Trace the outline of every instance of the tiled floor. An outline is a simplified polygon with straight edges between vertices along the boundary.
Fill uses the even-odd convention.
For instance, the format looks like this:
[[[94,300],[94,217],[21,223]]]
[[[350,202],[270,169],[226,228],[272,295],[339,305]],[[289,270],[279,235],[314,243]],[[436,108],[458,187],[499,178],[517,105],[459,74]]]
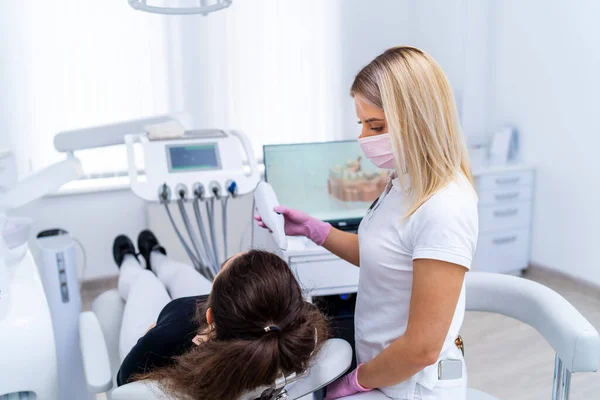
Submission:
[[[528,400],[551,399],[551,394],[554,363],[554,352],[541,336],[533,329],[519,322],[501,316],[484,313],[468,313],[462,330],[469,373],[469,387],[480,389],[503,400]],[[525,277],[539,282],[558,292],[575,306],[596,328],[600,331],[600,290],[594,290],[565,278],[555,276],[539,269],[531,269]],[[600,399],[600,373],[573,374],[570,400],[583,400]],[[98,285],[91,285],[83,293],[83,307],[87,310],[95,297],[104,291],[116,286],[116,280],[108,280]]]

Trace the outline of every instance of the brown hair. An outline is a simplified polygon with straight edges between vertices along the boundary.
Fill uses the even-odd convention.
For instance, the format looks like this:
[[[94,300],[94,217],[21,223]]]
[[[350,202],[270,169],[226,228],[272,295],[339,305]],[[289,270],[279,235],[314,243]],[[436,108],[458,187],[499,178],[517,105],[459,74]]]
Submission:
[[[215,280],[206,305],[197,309],[197,319],[205,327],[205,314],[208,307],[212,309],[214,324],[202,330],[202,334],[208,335],[209,339],[175,359],[172,366],[156,370],[137,378],[157,380],[165,390],[192,399],[234,400],[250,390],[274,383],[281,374],[299,373],[308,368],[312,355],[316,355],[328,334],[327,320],[313,305],[304,301],[301,289],[293,274],[285,262],[275,254],[265,251],[251,250],[236,257],[220,272]],[[265,332],[265,327],[276,325],[280,330]]]

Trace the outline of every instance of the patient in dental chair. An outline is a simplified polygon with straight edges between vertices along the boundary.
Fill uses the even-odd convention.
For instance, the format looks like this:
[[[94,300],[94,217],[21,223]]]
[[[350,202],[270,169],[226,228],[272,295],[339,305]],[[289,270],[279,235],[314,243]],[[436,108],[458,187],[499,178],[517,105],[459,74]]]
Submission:
[[[119,386],[137,380],[148,379],[158,381],[167,393],[186,399],[219,399],[234,400],[252,389],[274,383],[281,374],[299,373],[307,369],[311,360],[328,336],[327,319],[312,305],[304,301],[301,289],[287,264],[278,256],[269,252],[253,250],[233,256],[224,262],[210,289],[210,285],[193,267],[170,260],[151,231],[143,231],[138,238],[138,248],[145,262],[141,263],[131,241],[125,236],[118,236],[113,247],[113,255],[120,268],[119,294],[126,301],[120,339],[120,352],[122,363],[116,380]]]

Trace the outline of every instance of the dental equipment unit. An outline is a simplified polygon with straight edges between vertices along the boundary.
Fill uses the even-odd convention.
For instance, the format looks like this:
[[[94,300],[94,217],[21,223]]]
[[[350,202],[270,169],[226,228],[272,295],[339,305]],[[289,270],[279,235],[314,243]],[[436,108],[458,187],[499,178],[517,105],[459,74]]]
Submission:
[[[235,131],[209,130],[189,130],[184,127],[191,125],[191,118],[185,112],[173,115],[150,118],[73,131],[59,133],[55,138],[55,146],[59,151],[68,152],[89,148],[121,144],[125,143],[127,150],[130,182],[132,191],[143,200],[162,204],[177,236],[194,267],[210,281],[218,273],[221,264],[228,255],[227,226],[227,206],[229,198],[252,193],[261,178],[250,141],[243,133]],[[217,202],[222,210],[222,247],[220,247],[216,231],[215,210]],[[178,228],[169,206],[172,202],[177,205],[188,239],[184,238],[184,233]],[[143,176],[138,171],[135,149],[139,145],[143,149]],[[195,228],[185,206],[187,202],[193,205]],[[201,209],[203,204],[205,209],[206,222]],[[245,158],[247,166],[242,162]]]
[[[37,263],[28,244],[32,223],[31,219],[8,216],[8,212],[25,205],[59,188],[64,184],[81,176],[80,162],[71,154],[64,160],[24,179],[19,180],[14,157],[9,153],[1,153],[0,158],[0,355],[0,399],[28,399],[88,398],[78,343],[78,316],[81,310],[81,304],[75,266],[71,257],[63,258],[58,268],[58,259],[67,254],[58,248],[42,250],[42,259]],[[74,278],[76,283],[70,285],[67,299],[57,293],[66,294],[65,289]],[[69,246],[68,239],[63,244]],[[68,368],[73,369],[69,374]]]

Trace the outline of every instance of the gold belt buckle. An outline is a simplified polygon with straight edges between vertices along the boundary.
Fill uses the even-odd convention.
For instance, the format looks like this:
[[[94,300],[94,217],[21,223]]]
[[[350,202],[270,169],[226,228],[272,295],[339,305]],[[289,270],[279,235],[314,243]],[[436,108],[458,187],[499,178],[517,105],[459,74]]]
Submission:
[[[455,344],[461,351],[464,358],[464,344],[461,336],[459,334],[458,336],[455,340]]]

